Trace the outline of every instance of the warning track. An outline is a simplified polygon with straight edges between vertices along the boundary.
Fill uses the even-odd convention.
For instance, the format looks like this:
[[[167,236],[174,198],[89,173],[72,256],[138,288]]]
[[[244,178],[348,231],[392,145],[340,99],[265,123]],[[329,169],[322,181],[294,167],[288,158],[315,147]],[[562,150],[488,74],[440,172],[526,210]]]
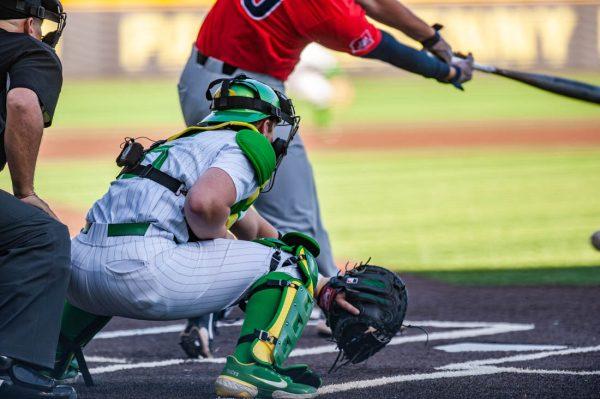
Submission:
[[[503,122],[470,122],[446,124],[400,124],[396,126],[379,126],[375,125],[346,127],[316,134],[308,130],[300,132],[309,150],[381,150],[423,148],[489,147],[542,146],[600,146],[600,120],[597,121],[560,121],[542,123],[537,121]],[[65,129],[55,128],[45,135],[40,154],[44,159],[95,158],[105,156],[114,158],[124,137],[146,136],[155,139],[163,138],[181,130],[181,126],[144,129]]]

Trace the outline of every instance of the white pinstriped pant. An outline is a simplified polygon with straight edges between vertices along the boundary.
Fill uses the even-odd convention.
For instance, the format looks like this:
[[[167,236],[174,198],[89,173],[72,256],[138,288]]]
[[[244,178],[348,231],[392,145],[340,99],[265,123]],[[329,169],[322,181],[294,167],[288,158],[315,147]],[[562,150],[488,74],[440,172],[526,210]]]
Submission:
[[[107,225],[93,224],[87,234],[81,233],[72,240],[72,271],[67,297],[70,303],[92,314],[150,320],[171,320],[195,317],[221,310],[236,303],[256,280],[268,272],[274,249],[248,241],[219,239],[206,241],[176,244],[169,233],[150,227],[145,236],[106,237]],[[299,278],[296,265],[281,267],[281,263],[292,255],[283,253],[277,270]]]

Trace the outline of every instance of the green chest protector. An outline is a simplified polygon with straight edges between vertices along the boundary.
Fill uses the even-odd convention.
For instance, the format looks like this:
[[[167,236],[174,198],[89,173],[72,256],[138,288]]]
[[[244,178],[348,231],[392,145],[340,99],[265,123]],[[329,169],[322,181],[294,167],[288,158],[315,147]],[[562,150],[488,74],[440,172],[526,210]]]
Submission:
[[[229,122],[212,126],[204,127],[194,126],[186,129],[180,133],[158,142],[145,151],[141,150],[128,150],[127,144],[116,161],[119,166],[125,166],[118,178],[122,179],[134,177],[146,178],[162,185],[177,195],[186,194],[188,189],[182,181],[160,170],[168,154],[168,150],[172,146],[168,143],[180,138],[193,136],[207,131],[231,128],[238,129],[235,140],[245,156],[253,167],[259,188],[251,195],[235,204],[231,208],[230,215],[225,226],[229,228],[246,212],[259,196],[261,189],[267,185],[276,167],[276,158],[274,150],[268,139],[258,132],[253,125],[241,122]],[[150,165],[140,165],[148,153],[161,153]],[[119,163],[119,159],[125,154],[134,153],[134,157],[126,162]]]

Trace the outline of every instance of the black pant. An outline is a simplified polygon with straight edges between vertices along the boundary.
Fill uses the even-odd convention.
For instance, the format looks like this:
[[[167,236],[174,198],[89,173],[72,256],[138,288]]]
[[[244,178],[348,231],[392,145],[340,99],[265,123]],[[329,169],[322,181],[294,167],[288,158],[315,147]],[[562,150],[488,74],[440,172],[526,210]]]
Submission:
[[[0,355],[4,355],[43,367],[53,367],[60,326],[60,320],[70,274],[70,241],[67,227],[55,220],[39,209],[24,203],[8,193],[0,190]]]

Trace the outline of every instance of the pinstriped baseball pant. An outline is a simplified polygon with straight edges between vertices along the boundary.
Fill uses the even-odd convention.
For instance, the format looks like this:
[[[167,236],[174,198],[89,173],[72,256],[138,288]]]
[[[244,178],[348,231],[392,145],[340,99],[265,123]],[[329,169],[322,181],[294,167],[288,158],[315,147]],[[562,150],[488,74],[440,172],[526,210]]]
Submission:
[[[106,237],[106,225],[93,224],[87,234],[81,233],[72,240],[72,273],[67,297],[71,304],[93,314],[151,320],[170,320],[194,317],[218,311],[235,304],[258,278],[268,273],[274,249],[249,241],[220,239],[188,243],[177,244],[168,233],[160,231],[151,227],[145,236]],[[282,263],[292,255],[283,253],[277,270],[299,278],[296,265],[281,267]]]

